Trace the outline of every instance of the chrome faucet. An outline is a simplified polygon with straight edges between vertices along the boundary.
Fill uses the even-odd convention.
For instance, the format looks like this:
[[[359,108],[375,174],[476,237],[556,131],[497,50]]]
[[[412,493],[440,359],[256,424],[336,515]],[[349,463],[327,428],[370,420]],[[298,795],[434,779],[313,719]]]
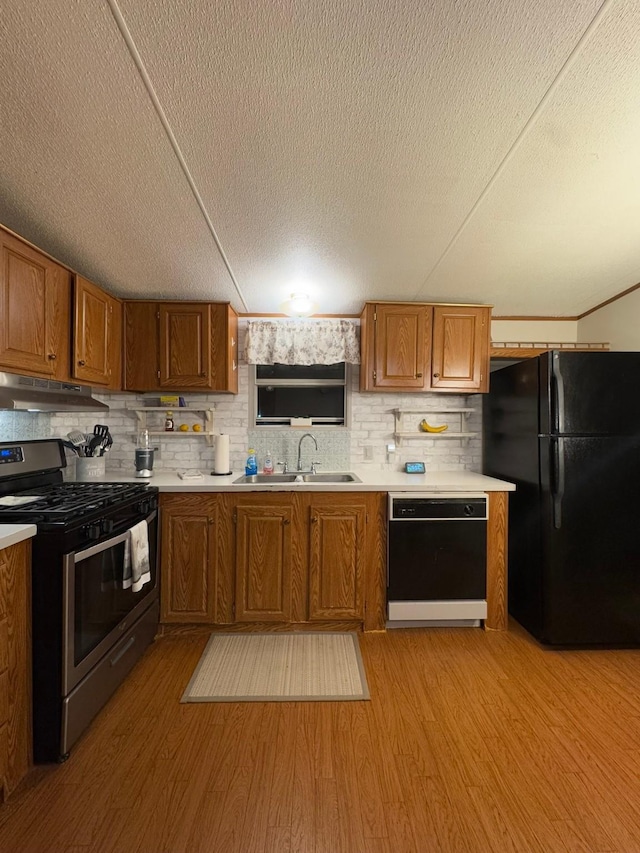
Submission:
[[[316,451],[318,450],[318,446],[316,438],[310,433],[306,433],[299,439],[298,452],[297,467],[297,471],[302,471],[301,452],[302,443],[304,439],[308,437],[312,439],[314,443]],[[311,468],[312,473],[315,473],[314,465],[318,463],[313,462]]]

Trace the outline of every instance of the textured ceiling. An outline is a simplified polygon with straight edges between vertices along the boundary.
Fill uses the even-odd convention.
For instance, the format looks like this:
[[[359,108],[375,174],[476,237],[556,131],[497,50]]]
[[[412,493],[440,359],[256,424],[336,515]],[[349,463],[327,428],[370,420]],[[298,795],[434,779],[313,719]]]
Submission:
[[[494,304],[494,314],[575,316],[640,281],[640,4],[635,0],[383,0],[257,3],[253,0],[46,0],[4,0],[0,26],[0,221],[118,295],[230,300],[239,311],[273,312],[292,291],[305,289],[326,313],[355,313],[366,299],[473,301]]]

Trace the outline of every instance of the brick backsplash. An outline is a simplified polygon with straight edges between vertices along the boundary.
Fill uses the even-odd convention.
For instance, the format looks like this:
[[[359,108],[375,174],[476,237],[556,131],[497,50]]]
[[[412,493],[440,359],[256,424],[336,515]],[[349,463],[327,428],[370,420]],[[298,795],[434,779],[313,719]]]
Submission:
[[[296,468],[298,441],[305,431],[312,432],[318,441],[317,456],[312,441],[307,439],[303,446],[303,463],[306,468],[311,461],[320,461],[319,470],[344,470],[361,465],[382,470],[400,470],[408,460],[423,460],[429,470],[481,470],[482,458],[481,430],[482,426],[481,395],[366,393],[359,392],[359,368],[355,365],[351,372],[350,403],[351,419],[349,428],[317,427],[307,430],[277,427],[249,428],[249,370],[244,358],[239,358],[239,395],[217,394],[185,394],[185,401],[195,407],[213,406],[214,412],[214,431],[230,434],[230,465],[234,473],[243,474],[248,447],[256,448],[261,468],[266,450],[271,450],[274,461],[286,461],[289,468]],[[138,428],[134,408],[153,396],[127,393],[101,393],[96,390],[95,396],[109,405],[109,412],[38,414],[23,412],[0,412],[0,440],[7,441],[51,436],[64,437],[72,428],[91,433],[96,422],[108,424],[115,442],[107,458],[107,471],[132,474],[134,470],[134,452]],[[478,437],[466,441],[443,437],[421,438],[416,430],[416,439],[406,440],[389,459],[385,448],[393,439],[395,408],[422,408],[426,411],[441,408],[474,408],[466,427],[471,432],[478,432]],[[214,450],[204,438],[191,436],[187,438],[156,436],[153,443],[159,448],[156,458],[156,468],[166,470],[199,469],[206,473],[213,469]],[[182,416],[191,424],[195,417],[176,409],[174,413],[177,427]],[[447,415],[437,415],[432,419],[438,423],[449,422]],[[242,323],[239,337],[242,354],[244,328]],[[450,425],[455,426],[456,415]]]

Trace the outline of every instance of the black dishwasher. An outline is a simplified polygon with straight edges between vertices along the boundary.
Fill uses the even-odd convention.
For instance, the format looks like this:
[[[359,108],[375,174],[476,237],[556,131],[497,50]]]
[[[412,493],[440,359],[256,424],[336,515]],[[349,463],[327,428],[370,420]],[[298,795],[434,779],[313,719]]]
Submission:
[[[388,622],[412,622],[469,621],[475,624],[486,616],[487,497],[483,494],[465,495],[411,494],[389,494],[388,555]]]

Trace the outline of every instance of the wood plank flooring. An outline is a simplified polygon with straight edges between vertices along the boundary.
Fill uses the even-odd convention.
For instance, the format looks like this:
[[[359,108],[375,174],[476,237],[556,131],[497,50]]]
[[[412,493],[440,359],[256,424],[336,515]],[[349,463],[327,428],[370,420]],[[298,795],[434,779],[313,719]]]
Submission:
[[[207,637],[173,636],[158,640],[62,766],[38,768],[0,811],[0,851],[79,853],[345,853],[426,853],[437,851],[539,853],[639,853],[640,842],[640,650],[555,652],[542,649],[514,623],[507,634],[467,629],[398,630],[360,636],[372,698],[370,702],[314,703],[179,704],[179,699],[205,645]]]

